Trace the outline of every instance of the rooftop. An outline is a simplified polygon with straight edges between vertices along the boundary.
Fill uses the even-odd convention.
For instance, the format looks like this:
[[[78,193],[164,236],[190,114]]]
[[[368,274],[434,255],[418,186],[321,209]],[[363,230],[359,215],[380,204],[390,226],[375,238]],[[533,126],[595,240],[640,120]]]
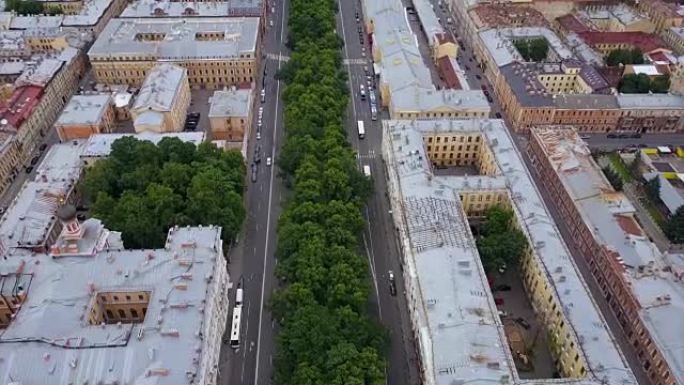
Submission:
[[[0,376],[16,383],[30,384],[47,383],[64,385],[73,383],[132,384],[167,384],[204,383],[210,380],[203,378],[207,365],[215,364],[217,342],[204,340],[216,337],[212,317],[222,317],[219,302],[224,306],[225,275],[220,278],[220,264],[224,263],[219,227],[174,228],[169,231],[165,248],[153,250],[124,250],[117,234],[104,229],[98,220],[90,219],[81,225],[85,230],[83,236],[93,245],[92,252],[83,255],[51,257],[42,253],[30,258],[19,257],[4,262],[1,268],[3,277],[12,277],[27,296],[10,325],[0,333],[0,353],[5,359],[0,369]],[[113,293],[133,293],[135,300],[148,296],[141,323],[89,324],[92,308],[100,296]]]
[[[208,117],[247,117],[252,106],[252,97],[253,89],[238,89],[234,90],[215,91],[209,101],[210,103],[210,107]]]
[[[145,0],[136,2],[129,4],[119,17],[124,18],[167,17],[207,17],[226,16],[230,7],[231,2],[225,1],[202,1],[198,2],[190,1],[184,1],[180,2],[165,0],[161,1],[151,0]]]
[[[537,138],[544,151],[550,159],[564,187],[573,199],[583,219],[589,226],[598,242],[616,253],[616,258],[624,269],[623,277],[630,283],[634,294],[642,307],[639,313],[660,351],[664,356],[678,383],[684,382],[684,347],[681,343],[684,337],[684,333],[680,321],[684,315],[684,284],[674,276],[672,269],[666,269],[670,264],[641,230],[638,235],[621,225],[620,220],[631,219],[633,226],[639,227],[633,218],[634,208],[622,194],[614,191],[590,155],[588,148],[575,131],[567,129],[532,129],[532,135]],[[669,297],[664,303],[657,303],[662,296]]]
[[[585,40],[589,45],[596,46],[600,45],[625,44],[641,49],[642,52],[646,53],[663,48],[667,48],[667,45],[656,35],[643,32],[615,32],[593,31],[586,32],[578,32],[579,37]]]
[[[15,131],[19,129],[23,123],[33,111],[40,101],[43,94],[43,88],[36,86],[24,86],[15,89],[9,100],[0,107],[0,131],[10,130]]]
[[[541,13],[532,7],[519,5],[499,4],[488,4],[484,3],[478,5],[469,12],[471,16],[475,21],[476,25],[481,28],[489,28],[496,27],[498,28],[519,26],[523,24],[527,26],[548,27],[549,23]]]
[[[390,196],[393,208],[404,207],[403,213],[398,209],[393,210],[406,255],[407,290],[415,288],[413,295],[419,303],[414,317],[421,342],[423,367],[433,384],[442,385],[466,382],[480,384],[495,382],[503,384],[521,383],[511,357],[506,337],[458,194],[473,191],[506,191],[510,198],[514,212],[535,252],[534,256],[549,278],[562,310],[572,329],[588,367],[587,375],[581,379],[573,379],[575,384],[637,384],[624,360],[574,263],[502,120],[477,120],[383,121],[383,153],[388,167]],[[493,153],[497,171],[496,176],[437,176],[433,174],[423,141],[423,135],[449,134],[457,132],[478,133]],[[534,382],[556,381],[549,379]]]
[[[391,110],[404,112],[411,111],[455,111],[464,109],[469,110],[484,110],[488,113],[491,108],[484,94],[480,89],[472,90],[442,89],[444,90],[428,90],[417,88],[409,88],[392,94]]]
[[[185,68],[171,64],[165,63],[154,66],[148,73],[142,85],[133,105],[132,110],[137,111],[151,111],[164,112],[171,111],[175,103],[176,97],[181,89],[186,86],[188,82]]]
[[[100,94],[98,95],[74,95],[63,110],[56,123],[58,125],[94,125],[99,124],[108,106],[112,105],[112,98],[110,94]]]
[[[97,157],[107,157],[111,151],[112,144],[118,139],[129,136],[133,136],[140,140],[150,141],[155,144],[168,137],[181,139],[180,140],[198,145],[205,141],[205,132],[188,132],[166,133],[161,134],[149,132],[142,132],[144,133],[132,134],[117,133],[115,134],[94,134],[89,137],[83,149],[79,155],[84,158]]]
[[[659,108],[666,109],[684,109],[684,96],[671,94],[618,94],[616,98],[618,105],[622,108],[636,109],[638,108],[655,109]]]
[[[547,28],[539,27],[519,27],[515,28],[496,28],[488,29],[479,33],[485,47],[489,52],[497,66],[501,67],[516,61],[524,61],[522,57],[514,46],[513,41],[519,39],[545,38],[549,45],[549,50],[557,56],[561,60],[570,59],[574,57],[573,53],[565,46],[554,32]]]
[[[440,34],[444,34],[444,30],[441,25],[432,7],[432,4],[427,0],[414,0],[413,4],[417,13],[421,26],[431,45],[434,42],[433,37]]]
[[[256,48],[260,18],[248,17],[207,17],[204,18],[180,19],[176,18],[112,19],[107,25],[91,48],[88,54],[91,60],[106,59],[114,55],[133,55],[137,60],[164,59],[173,60],[239,58],[245,55],[254,55]],[[149,35],[156,35],[159,40],[140,38]],[[204,35],[212,38],[197,39]]]
[[[560,26],[567,31],[578,33],[579,32],[587,32],[592,29],[586,25],[581,21],[573,14],[566,14],[556,19]]]

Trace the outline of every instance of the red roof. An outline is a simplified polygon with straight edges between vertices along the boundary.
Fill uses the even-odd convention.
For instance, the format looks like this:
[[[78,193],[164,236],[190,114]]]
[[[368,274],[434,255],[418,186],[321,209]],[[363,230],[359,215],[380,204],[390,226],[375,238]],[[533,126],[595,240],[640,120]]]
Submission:
[[[11,97],[0,109],[0,120],[6,120],[6,124],[1,124],[0,129],[6,129],[10,127],[14,130],[18,130],[22,124],[32,112],[39,102],[43,92],[43,88],[36,86],[23,86],[23,87],[16,88]]]
[[[437,33],[439,34],[435,34],[435,36],[439,44],[451,43],[455,43],[455,42],[452,36],[448,34],[444,33]]]
[[[668,56],[664,52],[658,51],[649,54],[650,60],[654,62],[666,62],[670,64],[673,64]]]
[[[568,14],[557,18],[558,22],[565,30],[578,33],[583,32],[588,32],[592,30],[584,24],[573,15],[572,14]]]
[[[447,83],[447,88],[454,89],[462,89],[461,85],[456,74],[454,66],[452,65],[451,58],[447,56],[444,56],[438,59],[438,70],[442,79]]]
[[[663,41],[658,36],[642,32],[608,32],[590,31],[588,32],[580,32],[579,35],[584,41],[590,45],[605,44],[627,44],[633,47],[639,48],[644,53],[648,53],[657,49],[667,47]]]

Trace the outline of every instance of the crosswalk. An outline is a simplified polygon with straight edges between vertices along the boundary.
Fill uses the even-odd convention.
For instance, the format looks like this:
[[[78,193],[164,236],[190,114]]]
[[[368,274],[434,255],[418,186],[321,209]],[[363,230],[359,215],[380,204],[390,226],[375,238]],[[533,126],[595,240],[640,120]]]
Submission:
[[[265,57],[269,60],[279,60],[283,62],[285,62],[289,61],[290,57],[288,56],[281,56],[271,53],[267,53]]]
[[[344,65],[364,65],[368,64],[368,63],[367,59],[345,59],[343,62]]]
[[[374,150],[373,151],[372,149],[368,151],[368,154],[358,154],[357,152],[357,158],[360,159],[374,159],[376,158],[376,154]]]

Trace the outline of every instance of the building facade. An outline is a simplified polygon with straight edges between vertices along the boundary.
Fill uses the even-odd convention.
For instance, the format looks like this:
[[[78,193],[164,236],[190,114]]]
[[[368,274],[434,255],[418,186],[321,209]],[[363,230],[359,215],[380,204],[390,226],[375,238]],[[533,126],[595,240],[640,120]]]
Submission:
[[[255,80],[260,56],[259,18],[250,18],[209,17],[188,19],[181,23],[175,18],[133,19],[115,19],[110,22],[91,48],[88,54],[97,81],[106,84],[119,84],[123,83],[136,87],[140,87],[149,70],[159,61],[177,65],[186,69],[191,87],[214,89],[232,85],[250,83]]]
[[[59,136],[60,140],[86,139],[91,135],[95,134],[112,132],[115,122],[115,117],[113,105],[113,100],[111,94],[103,94],[99,95],[76,95],[72,97],[55,124],[55,128]]]
[[[253,95],[254,89],[233,89],[231,90],[215,91],[210,100],[210,107],[208,116],[213,139],[218,140],[225,140],[229,142],[241,142],[250,136],[253,121],[254,99]]]
[[[182,130],[191,98],[187,72],[184,68],[170,64],[159,64],[152,69],[147,76],[131,109],[131,114],[133,118],[136,132],[150,131],[159,133],[166,132],[176,132]]]

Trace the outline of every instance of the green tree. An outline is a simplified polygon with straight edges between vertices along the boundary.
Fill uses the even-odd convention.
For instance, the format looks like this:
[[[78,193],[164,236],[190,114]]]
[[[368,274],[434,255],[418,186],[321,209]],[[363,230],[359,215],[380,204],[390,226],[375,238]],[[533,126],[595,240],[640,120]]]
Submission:
[[[538,38],[530,41],[529,46],[529,52],[531,60],[537,62],[544,60],[547,56],[549,47],[547,40],[543,38]]]
[[[619,49],[611,50],[605,58],[605,61],[608,66],[616,66],[620,64],[626,65],[631,64],[643,64],[644,60],[642,51],[638,48],[632,49]]]
[[[651,82],[650,87],[650,91],[654,93],[668,93],[670,86],[670,79],[669,75],[658,75],[660,76],[655,76]]]
[[[5,4],[5,11],[13,11],[21,15],[36,15],[43,14],[44,12],[43,6],[42,2],[31,0],[7,0]]]
[[[666,223],[663,230],[670,241],[674,243],[680,244],[684,244],[684,206],[680,206],[676,211],[669,219]]]
[[[499,206],[493,206],[487,210],[482,228],[482,236],[477,239],[477,246],[484,269],[489,273],[495,273],[507,266],[516,266],[527,245],[527,240],[524,234],[514,226],[512,210]]]
[[[648,198],[653,202],[660,202],[660,180],[657,175],[646,182],[645,187],[645,191]]]
[[[602,168],[602,170],[607,179],[613,188],[617,191],[622,191],[623,187],[623,181],[621,177],[612,168],[608,166]]]

